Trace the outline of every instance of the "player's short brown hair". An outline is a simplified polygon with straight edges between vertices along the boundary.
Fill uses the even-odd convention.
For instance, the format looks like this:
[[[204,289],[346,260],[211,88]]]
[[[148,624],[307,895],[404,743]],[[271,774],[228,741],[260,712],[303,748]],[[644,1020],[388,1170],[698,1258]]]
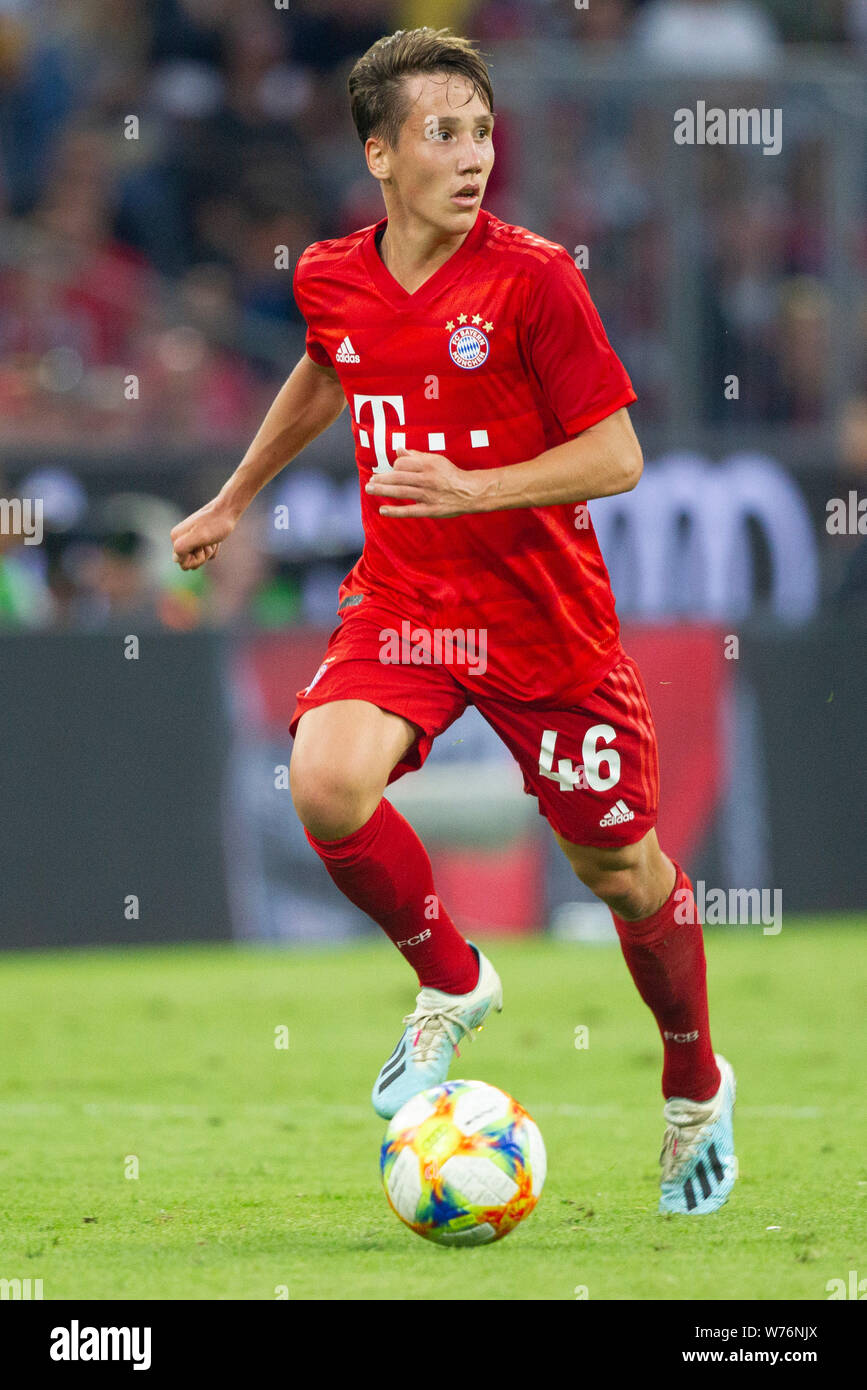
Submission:
[[[347,81],[353,121],[363,144],[371,135],[382,139],[392,149],[396,148],[401,127],[408,113],[408,105],[403,78],[414,73],[459,75],[468,79],[476,92],[493,112],[493,91],[487,67],[471,40],[453,35],[448,28],[435,29],[427,26],[406,31],[400,30],[377,41],[353,66]]]

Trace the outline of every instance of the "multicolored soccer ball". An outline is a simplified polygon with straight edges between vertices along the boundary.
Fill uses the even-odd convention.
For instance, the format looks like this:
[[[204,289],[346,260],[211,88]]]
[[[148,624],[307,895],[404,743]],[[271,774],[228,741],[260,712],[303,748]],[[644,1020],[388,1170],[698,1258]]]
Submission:
[[[481,1081],[453,1080],[424,1091],[407,1102],[390,1121],[381,1149],[380,1164],[385,1193],[395,1213],[417,1234],[443,1245],[478,1245],[501,1239],[534,1209],[545,1181],[547,1161],[541,1133],[529,1114],[504,1091]]]

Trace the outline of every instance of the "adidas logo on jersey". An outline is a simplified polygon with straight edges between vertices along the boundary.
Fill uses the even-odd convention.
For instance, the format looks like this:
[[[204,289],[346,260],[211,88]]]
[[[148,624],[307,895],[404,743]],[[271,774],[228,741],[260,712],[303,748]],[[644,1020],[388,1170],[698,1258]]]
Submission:
[[[348,336],[345,336],[337,351],[335,361],[342,363],[360,363],[360,357],[355,351]]]
[[[624,823],[634,819],[634,812],[627,806],[625,802],[621,799],[612,806],[608,812],[599,822],[600,827],[608,827]]]

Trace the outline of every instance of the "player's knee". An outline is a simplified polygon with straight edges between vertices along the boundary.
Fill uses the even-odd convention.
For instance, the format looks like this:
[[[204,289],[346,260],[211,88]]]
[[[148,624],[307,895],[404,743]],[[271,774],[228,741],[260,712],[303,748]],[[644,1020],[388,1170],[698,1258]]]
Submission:
[[[614,867],[606,864],[592,863],[582,864],[578,875],[591,892],[608,906],[617,916],[629,921],[640,920],[655,911],[658,905],[654,899],[654,886],[650,881],[645,864],[638,862]]]
[[[576,874],[586,886],[618,916],[626,921],[638,922],[655,913],[665,899],[671,867],[661,852],[654,832],[650,831],[643,839],[633,844],[614,849],[597,850],[590,847],[571,844],[557,837]]]
[[[333,758],[321,759],[308,755],[299,758],[294,756],[290,765],[290,787],[294,806],[301,822],[315,837],[323,839],[340,839],[361,826],[374,811],[382,794],[382,789],[362,763],[349,759],[343,763]]]
[[[647,893],[640,872],[637,868],[630,867],[612,870],[608,869],[592,872],[582,879],[593,893],[602,901],[618,916],[628,920],[637,920],[649,913]]]

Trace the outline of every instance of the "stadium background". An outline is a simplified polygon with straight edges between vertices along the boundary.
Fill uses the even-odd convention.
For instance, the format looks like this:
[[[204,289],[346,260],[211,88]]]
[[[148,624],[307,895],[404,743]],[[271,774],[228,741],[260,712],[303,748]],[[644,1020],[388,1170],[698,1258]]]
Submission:
[[[0,497],[43,501],[43,544],[0,533],[0,696],[5,717],[0,810],[4,883],[0,943],[10,947],[239,937],[330,942],[377,932],[339,897],[302,836],[285,781],[293,693],[311,678],[334,620],[337,585],[360,551],[357,485],[345,416],[269,487],[212,566],[188,576],[171,566],[169,529],[213,494],[234,467],[304,345],[291,287],[294,264],[306,244],[378,220],[383,208],[350,122],[343,88],[351,61],[382,33],[420,23],[447,24],[478,39],[489,54],[499,119],[487,207],[572,249],[640,397],[632,413],[648,466],[636,493],[591,505],[618,599],[627,647],[643,667],[662,741],[663,841],[708,886],[782,892],[783,913],[866,909],[865,766],[867,535],[829,531],[829,501],[867,495],[866,353],[867,3],[592,0],[587,10],[549,0],[298,1],[285,9],[267,0],[0,0]],[[429,844],[441,894],[463,929],[604,939],[611,922],[574,880],[492,732],[471,712],[440,741],[425,770],[390,789]],[[672,112],[697,103],[782,110],[782,147],[676,145]]]

